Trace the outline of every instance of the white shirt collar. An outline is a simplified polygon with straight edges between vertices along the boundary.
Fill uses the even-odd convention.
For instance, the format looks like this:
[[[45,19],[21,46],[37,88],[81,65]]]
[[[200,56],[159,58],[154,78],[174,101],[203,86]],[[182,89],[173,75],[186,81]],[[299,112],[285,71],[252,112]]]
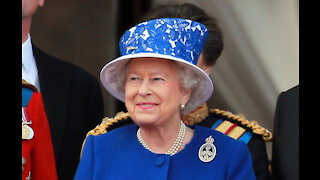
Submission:
[[[38,72],[35,59],[33,53],[31,39],[31,37],[29,33],[28,36],[27,40],[23,43],[22,44],[22,79],[23,79],[32,84],[36,86],[38,89],[39,91],[40,87],[38,73]]]
[[[32,68],[33,65],[37,65],[35,64],[35,60],[33,54],[31,40],[30,34],[28,34],[28,38],[27,39],[22,45],[22,67],[24,70],[24,71],[28,73]]]

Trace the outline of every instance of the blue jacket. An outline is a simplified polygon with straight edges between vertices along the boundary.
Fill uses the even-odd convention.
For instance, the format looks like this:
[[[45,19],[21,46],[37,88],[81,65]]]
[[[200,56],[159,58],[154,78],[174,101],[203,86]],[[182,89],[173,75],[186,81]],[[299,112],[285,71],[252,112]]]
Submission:
[[[195,130],[194,138],[187,144],[183,150],[172,156],[163,154],[155,154],[145,149],[139,142],[136,136],[138,126],[134,124],[125,127],[119,128],[105,134],[97,136],[89,135],[85,144],[80,162],[74,179],[77,180],[103,180],[107,179],[116,180],[124,180],[128,179],[133,180],[163,180],[167,179],[178,180],[182,179],[186,180],[189,179],[206,180],[210,179],[221,180],[255,180],[254,171],[252,167],[252,160],[246,144],[241,141],[237,141],[215,130],[198,126],[189,126]],[[217,153],[214,159],[210,162],[203,162],[199,160],[198,153],[200,147],[205,143],[205,139],[211,135],[213,138]]]

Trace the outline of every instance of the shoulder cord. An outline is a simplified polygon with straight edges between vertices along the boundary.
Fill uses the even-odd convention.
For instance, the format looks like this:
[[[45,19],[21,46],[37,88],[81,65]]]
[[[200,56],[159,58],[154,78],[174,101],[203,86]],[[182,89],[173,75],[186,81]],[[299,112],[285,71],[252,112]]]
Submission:
[[[119,122],[120,120],[127,119],[129,117],[129,113],[119,112],[119,114],[118,112],[114,118],[106,117],[102,120],[102,122],[93,129],[88,132],[83,142],[81,149],[80,158],[81,158],[84,145],[88,136],[92,135],[96,136],[107,133],[107,129],[113,124]]]
[[[220,114],[227,117],[232,119],[236,121],[238,121],[243,125],[247,127],[252,129],[254,134],[262,135],[264,141],[269,142],[267,141],[272,141],[272,133],[266,129],[260,126],[257,122],[253,121],[250,121],[241,116],[232,114],[226,111],[218,109],[210,109],[210,113]]]

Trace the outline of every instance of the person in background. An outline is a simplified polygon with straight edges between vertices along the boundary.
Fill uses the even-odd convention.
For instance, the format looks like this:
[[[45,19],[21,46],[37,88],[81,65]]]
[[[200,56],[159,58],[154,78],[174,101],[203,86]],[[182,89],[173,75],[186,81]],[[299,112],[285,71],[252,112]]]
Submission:
[[[50,180],[57,180],[56,166],[53,148],[51,139],[50,130],[44,107],[42,98],[41,93],[37,91],[36,87],[26,81],[22,80],[22,180],[30,179],[37,180],[41,180],[45,179]]]
[[[81,145],[87,131],[95,127],[96,124],[100,122],[103,117],[103,101],[100,86],[96,78],[80,68],[70,63],[63,61],[45,53],[33,44],[31,37],[30,30],[32,22],[32,18],[38,8],[44,6],[44,0],[22,0],[22,78],[36,87],[42,95],[46,112],[50,127],[56,162],[56,167],[59,180],[72,179],[76,170],[79,160]]]
[[[299,85],[298,85],[286,91],[279,94],[275,111],[274,122],[274,135],[272,157],[272,180],[299,180]]]
[[[85,142],[79,166],[74,180],[99,179],[195,179],[251,180],[255,179],[250,153],[245,143],[231,138],[226,135],[215,130],[194,125],[186,126],[182,120],[182,114],[186,115],[210,98],[213,91],[213,84],[208,74],[196,66],[197,61],[208,35],[208,30],[203,24],[188,19],[174,18],[159,18],[140,23],[126,31],[121,38],[119,43],[121,56],[105,65],[100,73],[100,79],[104,87],[117,99],[124,102],[134,124],[119,128],[111,132],[92,135],[88,136]]]
[[[268,159],[265,142],[271,141],[272,135],[270,132],[253,121],[249,121],[242,115],[237,115],[230,113],[232,112],[216,109],[209,109],[206,103],[203,103],[191,113],[182,117],[185,124],[190,125],[199,125],[217,130],[233,138],[246,143],[250,151],[252,158],[254,171],[257,179],[260,180],[270,180],[270,175],[268,167]],[[211,17],[203,10],[195,5],[187,3],[181,4],[170,4],[160,5],[152,9],[143,16],[140,21],[141,22],[153,19],[162,18],[181,18],[188,19],[202,23],[208,28],[208,37],[198,61],[197,66],[204,70],[209,75],[218,58],[221,54],[224,45],[223,40],[223,34],[215,18]],[[128,118],[130,114],[120,112],[113,118],[106,117],[99,127],[87,133],[87,135],[94,134],[100,132],[110,131],[119,127],[125,126],[134,123]]]

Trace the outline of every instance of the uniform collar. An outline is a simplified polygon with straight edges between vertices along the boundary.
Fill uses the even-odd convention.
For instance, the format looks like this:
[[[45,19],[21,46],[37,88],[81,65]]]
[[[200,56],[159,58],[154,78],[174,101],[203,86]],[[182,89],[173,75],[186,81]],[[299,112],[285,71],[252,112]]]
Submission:
[[[208,117],[209,114],[207,104],[205,103],[203,104],[198,107],[193,111],[189,114],[185,116],[182,117],[183,122],[187,125],[194,125],[201,122]]]
[[[32,48],[31,37],[29,33],[27,39],[22,45],[22,79],[23,79],[30,83],[34,85],[39,89],[40,89],[40,87],[38,73],[37,67],[35,59]]]

